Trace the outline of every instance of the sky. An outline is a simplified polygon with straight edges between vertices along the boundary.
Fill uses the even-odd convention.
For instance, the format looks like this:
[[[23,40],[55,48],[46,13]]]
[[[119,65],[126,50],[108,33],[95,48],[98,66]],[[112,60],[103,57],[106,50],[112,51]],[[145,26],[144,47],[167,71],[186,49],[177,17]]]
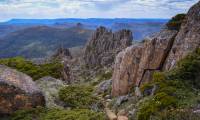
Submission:
[[[175,15],[179,13],[183,13],[187,12],[190,7],[199,0],[0,0],[0,21],[6,21],[14,18],[35,19],[43,19],[66,18],[170,18]]]

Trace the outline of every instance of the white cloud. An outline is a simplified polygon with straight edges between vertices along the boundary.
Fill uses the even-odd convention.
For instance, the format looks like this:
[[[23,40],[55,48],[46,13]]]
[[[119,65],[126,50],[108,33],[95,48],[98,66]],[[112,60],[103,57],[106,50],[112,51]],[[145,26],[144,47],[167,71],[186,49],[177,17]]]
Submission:
[[[0,0],[0,21],[2,21],[14,18],[70,18],[91,18],[89,17],[97,18],[101,17],[102,18],[117,18],[115,17],[126,18],[168,18],[178,13],[186,12],[192,5],[199,0]]]

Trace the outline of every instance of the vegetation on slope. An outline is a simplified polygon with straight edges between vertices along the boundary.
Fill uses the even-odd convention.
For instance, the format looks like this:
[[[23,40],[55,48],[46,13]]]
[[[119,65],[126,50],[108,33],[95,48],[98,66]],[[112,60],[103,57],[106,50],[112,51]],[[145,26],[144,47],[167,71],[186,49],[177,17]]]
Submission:
[[[200,115],[194,112],[196,107],[199,105],[200,101],[200,84],[199,86],[200,80],[200,49],[197,49],[195,52],[189,55],[184,59],[180,61],[175,69],[168,72],[155,73],[152,82],[144,85],[141,88],[142,91],[144,95],[147,95],[140,102],[138,106],[137,117],[138,120],[181,120],[185,119],[190,120],[195,120],[200,119]],[[152,87],[156,87],[156,91],[152,97],[148,92],[154,88]]]
[[[167,23],[167,25],[168,29],[173,30],[179,30],[183,21],[184,21],[186,14],[179,14],[175,16]]]
[[[37,108],[34,108],[26,110],[21,110],[16,112],[11,116],[10,120],[105,120],[105,117],[103,113],[101,112],[96,112],[86,109],[79,109],[67,110],[55,109]]]
[[[62,78],[61,69],[62,71],[63,66],[60,62],[54,61],[50,63],[38,65],[31,63],[33,62],[28,61],[21,57],[16,57],[14,58],[0,59],[0,64],[5,65],[12,68],[24,73],[30,76],[35,80],[39,80],[38,79],[43,77],[46,76],[51,76],[55,78]]]

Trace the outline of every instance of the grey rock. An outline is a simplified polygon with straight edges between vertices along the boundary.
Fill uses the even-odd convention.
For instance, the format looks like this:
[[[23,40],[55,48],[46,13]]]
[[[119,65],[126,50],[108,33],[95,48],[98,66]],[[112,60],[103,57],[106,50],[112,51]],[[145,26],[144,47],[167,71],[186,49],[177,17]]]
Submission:
[[[131,45],[132,41],[132,32],[128,30],[122,30],[114,33],[110,30],[109,30],[104,27],[99,27],[93,35],[86,45],[84,53],[84,60],[87,67],[92,68],[106,66],[110,66],[113,64],[115,56],[119,52],[123,49]]]

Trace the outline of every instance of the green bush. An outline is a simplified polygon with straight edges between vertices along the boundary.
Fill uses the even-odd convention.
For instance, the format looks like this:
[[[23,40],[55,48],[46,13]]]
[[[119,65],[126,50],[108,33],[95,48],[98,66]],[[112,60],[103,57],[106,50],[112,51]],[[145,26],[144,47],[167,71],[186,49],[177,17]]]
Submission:
[[[140,120],[149,120],[150,117],[155,114],[161,111],[162,110],[167,109],[171,107],[176,106],[176,103],[177,99],[172,96],[167,95],[166,93],[162,92],[163,93],[159,93],[145,101],[143,101],[140,105],[140,107],[137,114],[137,119]]]
[[[179,30],[183,21],[185,18],[186,14],[179,14],[175,16],[167,23],[167,25],[168,29],[173,30]]]
[[[30,76],[35,80],[36,80],[45,76],[51,76],[57,78],[62,78],[61,70],[63,69],[63,65],[60,63],[56,61],[54,61],[50,63],[38,65],[31,63],[33,62],[28,61],[21,57],[16,57],[14,58],[0,59],[0,64],[5,65],[12,68],[24,73]]]
[[[86,109],[79,109],[67,110],[55,109],[37,108],[33,108],[31,109],[25,110],[21,110],[17,111],[11,116],[11,120],[105,120],[105,115],[101,112],[96,112]]]
[[[99,101],[97,97],[93,96],[93,87],[84,85],[70,85],[72,86],[68,86],[63,88],[59,91],[59,98],[67,104],[72,107],[77,108],[91,108],[92,105],[100,103],[99,102]]]

